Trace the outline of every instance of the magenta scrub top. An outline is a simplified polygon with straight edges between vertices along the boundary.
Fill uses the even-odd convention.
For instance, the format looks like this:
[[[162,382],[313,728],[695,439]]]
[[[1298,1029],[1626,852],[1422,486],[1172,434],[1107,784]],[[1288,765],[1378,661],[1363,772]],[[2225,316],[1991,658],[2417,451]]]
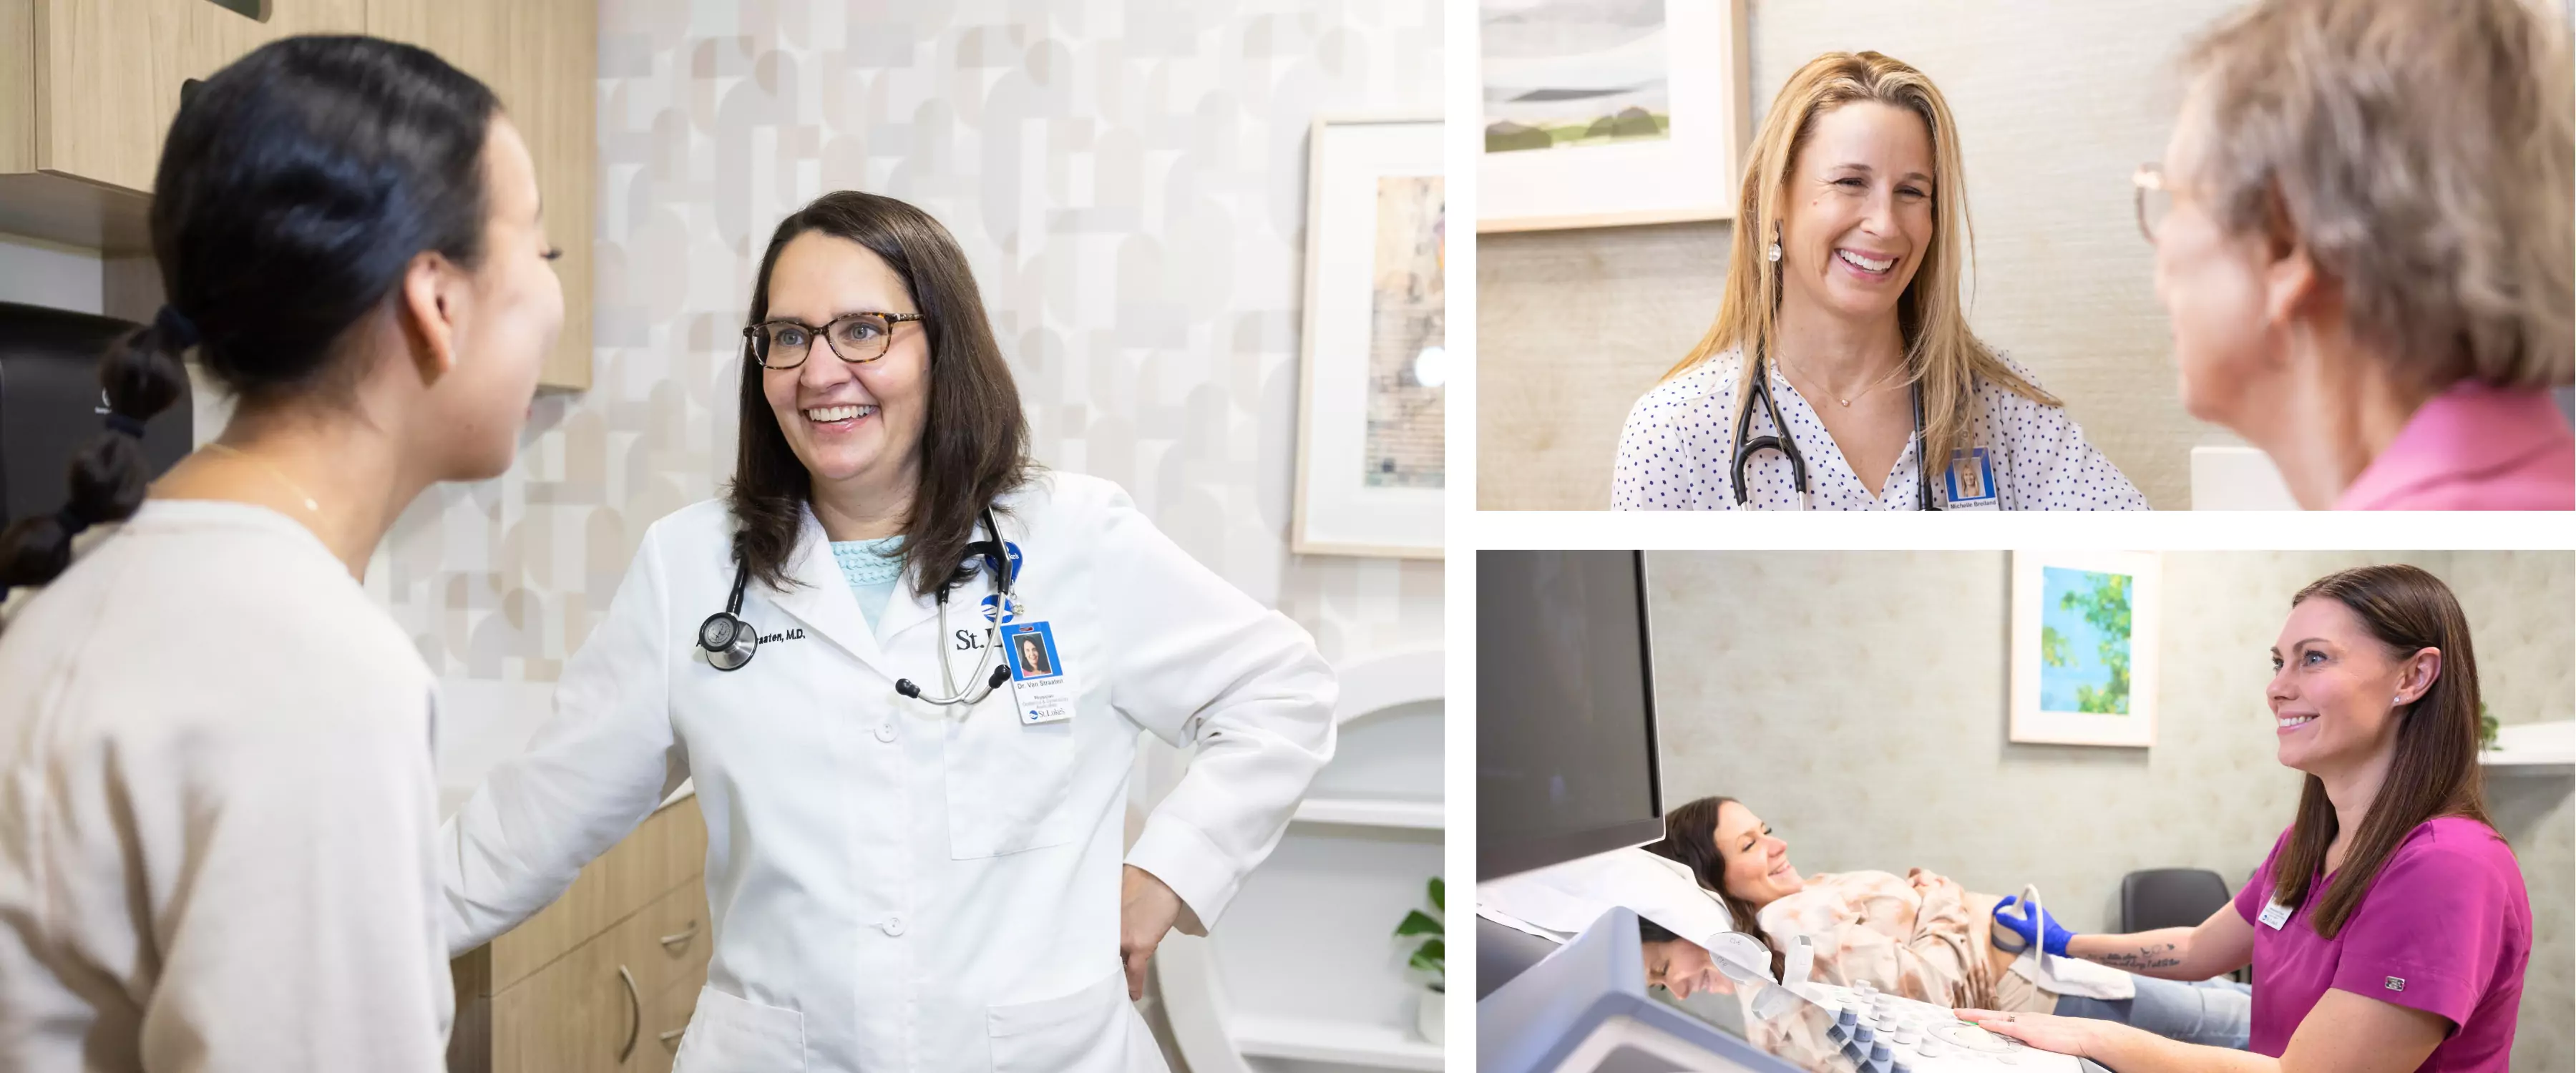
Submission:
[[[2329,987],[2436,1014],[2450,1021],[2454,1029],[2419,1069],[2422,1073],[2507,1073],[2533,923],[2521,872],[2506,843],[2487,826],[2471,819],[2445,816],[2419,825],[2399,844],[2334,939],[2320,938],[2307,924],[2327,889],[2323,876],[2311,881],[2306,899],[2278,929],[2260,919],[2273,898],[2272,870],[2290,834],[2285,831],[2266,860],[2236,897],[2233,906],[2254,927],[2251,1052],[2274,1057],[2281,1055],[2301,1022]]]
[[[2576,510],[2576,435],[2545,391],[2501,389],[2463,380],[2422,405],[2393,440],[2339,497],[2335,510]]]

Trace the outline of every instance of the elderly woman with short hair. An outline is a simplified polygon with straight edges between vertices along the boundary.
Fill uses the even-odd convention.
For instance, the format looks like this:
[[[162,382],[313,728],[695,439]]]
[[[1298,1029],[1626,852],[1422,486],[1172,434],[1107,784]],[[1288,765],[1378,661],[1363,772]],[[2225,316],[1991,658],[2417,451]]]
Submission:
[[[2163,166],[2140,169],[2140,221],[2156,248],[2156,291],[2172,317],[2184,404],[2194,416],[2227,426],[2269,454],[2303,507],[2350,509],[2576,509],[2576,439],[2547,392],[2576,378],[2576,241],[2572,241],[2570,191],[2576,188],[2576,147],[2565,24],[2523,0],[2455,0],[2445,3],[2267,0],[2223,22],[2186,54],[2189,90]]]

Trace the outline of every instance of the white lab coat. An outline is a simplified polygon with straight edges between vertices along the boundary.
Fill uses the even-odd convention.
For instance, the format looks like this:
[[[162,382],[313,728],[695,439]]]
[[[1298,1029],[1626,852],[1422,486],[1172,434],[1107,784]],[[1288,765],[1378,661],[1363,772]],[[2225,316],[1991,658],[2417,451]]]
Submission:
[[[1020,621],[1050,621],[1062,661],[1081,689],[1076,717],[1065,723],[1021,725],[1007,685],[970,712],[901,698],[893,684],[906,677],[940,694],[939,647],[949,650],[962,685],[975,661],[991,571],[955,591],[944,635],[932,600],[899,585],[871,632],[810,510],[783,595],[753,581],[740,615],[767,639],[741,670],[716,670],[694,642],[700,621],[724,606],[732,578],[731,515],[718,500],[687,507],[651,526],[602,623],[565,668],[554,711],[525,754],[499,766],[439,835],[450,949],[463,952],[540,910],[685,779],[692,777],[709,833],[706,875],[715,943],[707,982],[676,1058],[677,1073],[903,1070],[1106,1073],[1164,1068],[1154,1042],[1126,997],[1118,950],[1121,857],[1167,882],[1199,922],[1212,922],[1279,838],[1307,785],[1332,754],[1335,681],[1304,630],[1234,589],[1163,536],[1113,483],[1052,473],[997,503],[1004,537],[1018,549]],[[1122,856],[1123,807],[1139,728],[1197,752],[1189,769]]]

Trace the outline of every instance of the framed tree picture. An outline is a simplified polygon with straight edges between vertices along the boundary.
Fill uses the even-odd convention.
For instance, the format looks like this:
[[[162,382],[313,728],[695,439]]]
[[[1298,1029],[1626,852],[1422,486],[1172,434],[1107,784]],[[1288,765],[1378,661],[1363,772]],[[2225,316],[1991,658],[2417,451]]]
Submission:
[[[2153,553],[2059,553],[2015,552],[2012,559],[2009,740],[2013,742],[2145,747],[2153,745],[2156,710],[2157,652],[2161,609],[2159,597],[2160,559]]]
[[[1484,139],[1479,174],[1477,231],[1492,232],[1613,226],[1730,218],[1734,213],[1749,117],[1744,0],[1479,0],[1477,56],[1481,78]]]
[[[1298,553],[1440,558],[1445,481],[1445,199],[1442,123],[1438,118],[1323,117],[1314,122],[1311,141],[1300,413],[1292,547]]]

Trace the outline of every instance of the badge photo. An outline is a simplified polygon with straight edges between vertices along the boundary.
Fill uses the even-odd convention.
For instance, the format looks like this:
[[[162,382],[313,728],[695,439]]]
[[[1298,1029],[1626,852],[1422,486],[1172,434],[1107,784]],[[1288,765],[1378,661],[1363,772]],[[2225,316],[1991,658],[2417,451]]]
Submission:
[[[1014,681],[1028,681],[1060,677],[1064,672],[1058,657],[1050,623],[1016,623],[1005,625],[1003,630],[1005,650],[1011,664]]]
[[[1001,643],[1011,671],[1011,682],[1019,719],[1025,726],[1071,720],[1079,690],[1070,677],[1048,621],[1010,622],[1001,627]]]
[[[1989,449],[1984,446],[1952,451],[1945,482],[1948,506],[1952,509],[1972,509],[1999,505],[1992,473]]]

